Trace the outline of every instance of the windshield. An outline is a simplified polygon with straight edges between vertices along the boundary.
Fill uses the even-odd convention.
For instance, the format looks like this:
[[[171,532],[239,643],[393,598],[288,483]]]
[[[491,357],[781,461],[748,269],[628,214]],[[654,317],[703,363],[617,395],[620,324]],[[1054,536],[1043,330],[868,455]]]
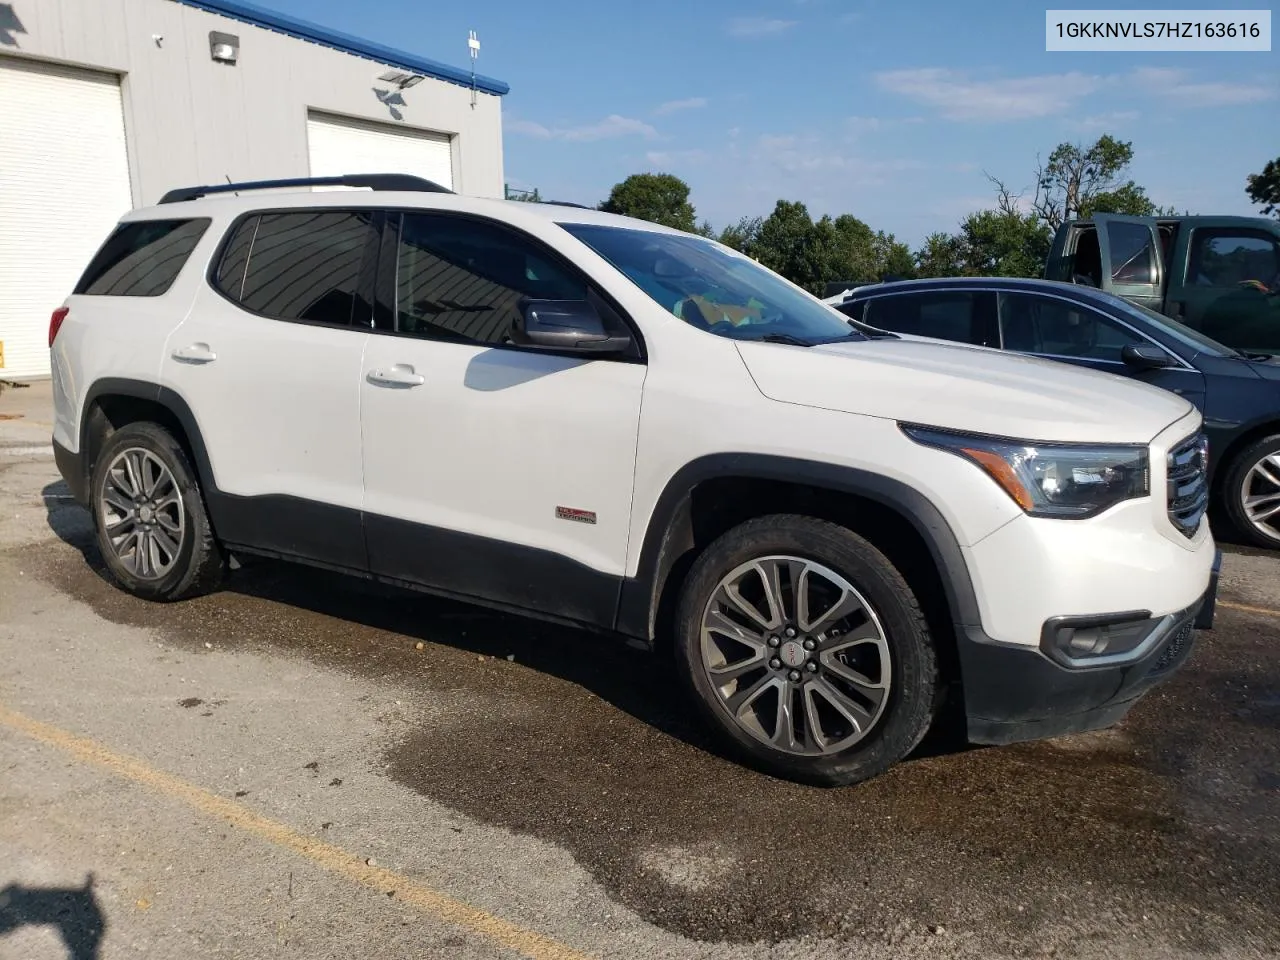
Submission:
[[[796,289],[755,261],[701,237],[594,224],[560,223],[563,228],[603,257],[670,313],[696,327],[724,337],[742,340],[776,340],[807,344],[864,338],[839,311]]]

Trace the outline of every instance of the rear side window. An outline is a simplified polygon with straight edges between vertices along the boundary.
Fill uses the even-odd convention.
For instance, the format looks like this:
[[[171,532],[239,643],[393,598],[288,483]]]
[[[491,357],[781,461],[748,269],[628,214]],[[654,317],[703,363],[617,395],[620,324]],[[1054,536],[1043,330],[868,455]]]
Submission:
[[[89,265],[74,290],[75,295],[153,297],[165,294],[181,271],[191,253],[210,223],[208,218],[137,221],[121,224],[108,238]]]
[[[868,300],[864,322],[874,327],[892,332],[976,344],[983,343],[982,323],[976,294],[969,292],[924,292],[878,297]]]
[[[338,211],[325,210],[262,214],[242,221],[228,241],[214,281],[219,290],[248,310],[271,318],[346,326],[352,322],[363,257],[372,235],[372,210]]]

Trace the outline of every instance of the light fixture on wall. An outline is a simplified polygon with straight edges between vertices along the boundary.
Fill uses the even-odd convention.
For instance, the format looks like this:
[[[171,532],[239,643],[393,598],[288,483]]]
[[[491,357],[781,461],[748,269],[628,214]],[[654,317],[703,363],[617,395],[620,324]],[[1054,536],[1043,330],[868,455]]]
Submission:
[[[402,71],[392,70],[388,70],[379,75],[379,80],[393,85],[399,89],[403,90],[413,86],[422,81],[425,77],[418,75]]]
[[[238,57],[239,40],[237,36],[216,31],[210,31],[209,38],[211,57],[214,61],[231,64],[236,64]]]

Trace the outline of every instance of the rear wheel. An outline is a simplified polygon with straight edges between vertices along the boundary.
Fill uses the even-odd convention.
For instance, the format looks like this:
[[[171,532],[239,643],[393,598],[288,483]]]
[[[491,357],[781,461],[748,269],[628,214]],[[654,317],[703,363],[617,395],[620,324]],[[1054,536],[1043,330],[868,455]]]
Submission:
[[[215,589],[224,574],[226,562],[213,534],[195,474],[182,447],[168,430],[155,423],[141,422],[126,425],[110,434],[96,459],[91,485],[92,505],[98,547],[113,579],[128,592],[150,600],[178,600]]]
[[[824,785],[846,785],[874,777],[906,756],[926,734],[942,701],[936,654],[916,598],[897,570],[879,550],[844,527],[802,516],[780,515],[749,521],[721,536],[698,558],[686,582],[677,619],[679,666],[703,711],[727,744],[755,767],[784,778]]]
[[[1235,530],[1254,545],[1270,548],[1280,548],[1280,435],[1263,438],[1251,445],[1234,458],[1223,483],[1224,506]]]

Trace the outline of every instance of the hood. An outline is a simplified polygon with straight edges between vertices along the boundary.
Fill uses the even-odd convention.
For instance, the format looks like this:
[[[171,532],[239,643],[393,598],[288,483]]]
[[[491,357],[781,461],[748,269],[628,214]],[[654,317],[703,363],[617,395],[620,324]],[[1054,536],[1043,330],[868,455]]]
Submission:
[[[1049,442],[1145,443],[1194,409],[1190,402],[1170,392],[1122,377],[1063,363],[941,341],[885,339],[803,347],[738,341],[739,352],[762,394],[777,401],[978,433]]]

